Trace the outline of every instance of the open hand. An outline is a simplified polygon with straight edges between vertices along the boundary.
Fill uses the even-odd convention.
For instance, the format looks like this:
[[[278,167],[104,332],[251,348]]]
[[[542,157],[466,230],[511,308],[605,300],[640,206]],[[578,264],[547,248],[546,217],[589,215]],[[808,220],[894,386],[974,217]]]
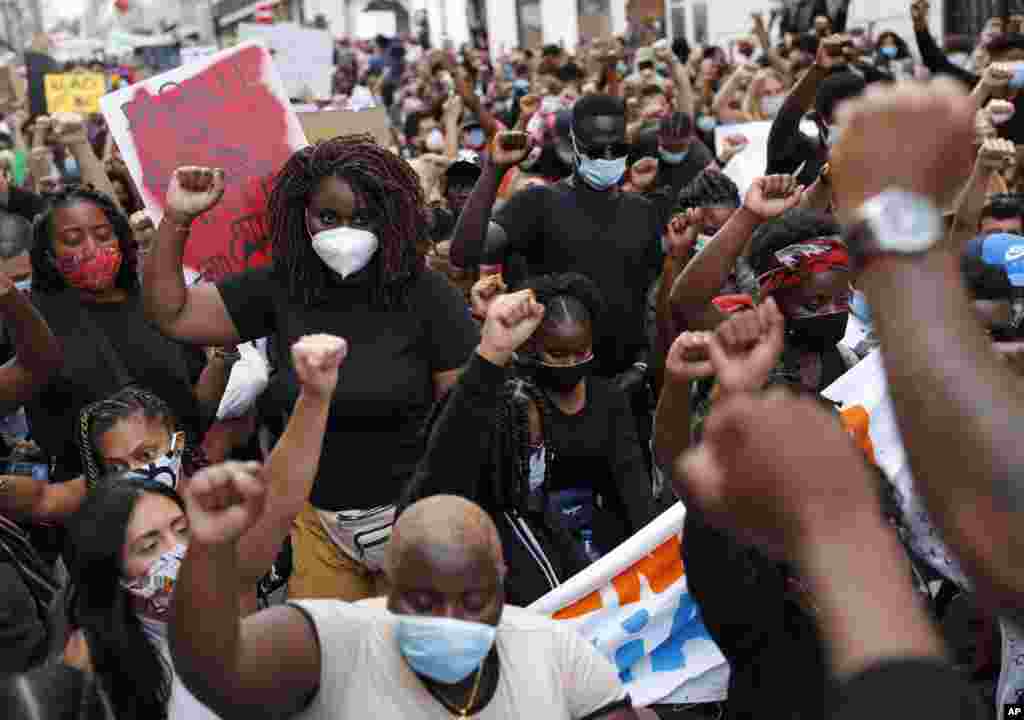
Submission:
[[[179,223],[186,225],[199,216],[216,206],[224,194],[225,186],[224,170],[204,167],[187,166],[176,169],[172,175],[166,198],[166,213]]]
[[[194,475],[184,487],[183,494],[187,509],[191,537],[193,541],[211,545],[235,542],[247,531],[257,523],[263,513],[266,485],[261,465],[257,463],[228,462],[206,468]]]
[[[294,368],[303,392],[328,400],[333,394],[338,382],[339,370],[347,354],[348,348],[346,341],[339,337],[327,334],[302,336],[292,347],[292,359]]]

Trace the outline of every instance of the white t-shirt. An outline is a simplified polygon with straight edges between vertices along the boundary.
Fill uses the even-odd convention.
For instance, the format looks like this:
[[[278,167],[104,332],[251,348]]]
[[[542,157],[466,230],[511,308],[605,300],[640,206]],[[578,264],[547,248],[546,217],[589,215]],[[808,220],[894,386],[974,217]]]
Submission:
[[[310,706],[296,717],[302,720],[328,720],[366,716],[368,709],[376,720],[451,720],[451,713],[431,694],[403,660],[393,633],[395,616],[386,610],[384,598],[352,604],[334,600],[305,600],[292,603],[307,612],[315,624],[321,646],[321,678],[319,691]],[[626,695],[614,666],[575,631],[552,620],[517,607],[505,606],[496,639],[500,668],[499,686],[491,700],[475,718],[482,720],[520,720],[524,719],[577,720],[624,699]]]
[[[219,716],[192,695],[182,682],[175,672],[173,672],[171,694],[168,704],[168,720],[220,720]],[[149,634],[167,663],[173,669],[173,661],[165,637]]]

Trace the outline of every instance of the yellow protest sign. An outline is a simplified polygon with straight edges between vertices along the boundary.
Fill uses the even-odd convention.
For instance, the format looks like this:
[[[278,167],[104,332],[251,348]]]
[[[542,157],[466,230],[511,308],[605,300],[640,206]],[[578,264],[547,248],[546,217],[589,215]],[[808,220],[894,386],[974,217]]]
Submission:
[[[106,93],[106,76],[101,73],[63,73],[63,74],[45,74],[45,93],[48,113],[69,112],[88,114],[100,112],[99,99]]]

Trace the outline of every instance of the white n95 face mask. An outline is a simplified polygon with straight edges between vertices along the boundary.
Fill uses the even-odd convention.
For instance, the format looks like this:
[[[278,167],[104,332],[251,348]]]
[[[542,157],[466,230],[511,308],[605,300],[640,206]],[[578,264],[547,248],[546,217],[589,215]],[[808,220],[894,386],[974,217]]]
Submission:
[[[312,237],[313,249],[324,262],[344,279],[360,271],[368,264],[380,245],[377,236],[370,231],[348,227],[338,227],[329,230],[321,231]]]

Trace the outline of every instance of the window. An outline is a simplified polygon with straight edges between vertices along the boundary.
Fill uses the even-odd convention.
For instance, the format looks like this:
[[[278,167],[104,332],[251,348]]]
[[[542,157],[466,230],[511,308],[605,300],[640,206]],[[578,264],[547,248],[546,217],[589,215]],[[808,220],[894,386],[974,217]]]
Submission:
[[[519,47],[535,49],[540,47],[543,41],[543,33],[541,15],[541,0],[517,0],[517,7],[519,38]]]
[[[694,40],[696,44],[702,45],[706,45],[708,41],[708,22],[707,3],[702,0],[693,4]]]
[[[586,42],[593,39],[610,37],[611,33],[610,6],[609,0],[578,0],[578,25],[580,42]]]
[[[668,35],[673,39],[687,37],[686,30],[686,8],[684,0],[672,0],[670,7],[669,26],[669,31]]]

